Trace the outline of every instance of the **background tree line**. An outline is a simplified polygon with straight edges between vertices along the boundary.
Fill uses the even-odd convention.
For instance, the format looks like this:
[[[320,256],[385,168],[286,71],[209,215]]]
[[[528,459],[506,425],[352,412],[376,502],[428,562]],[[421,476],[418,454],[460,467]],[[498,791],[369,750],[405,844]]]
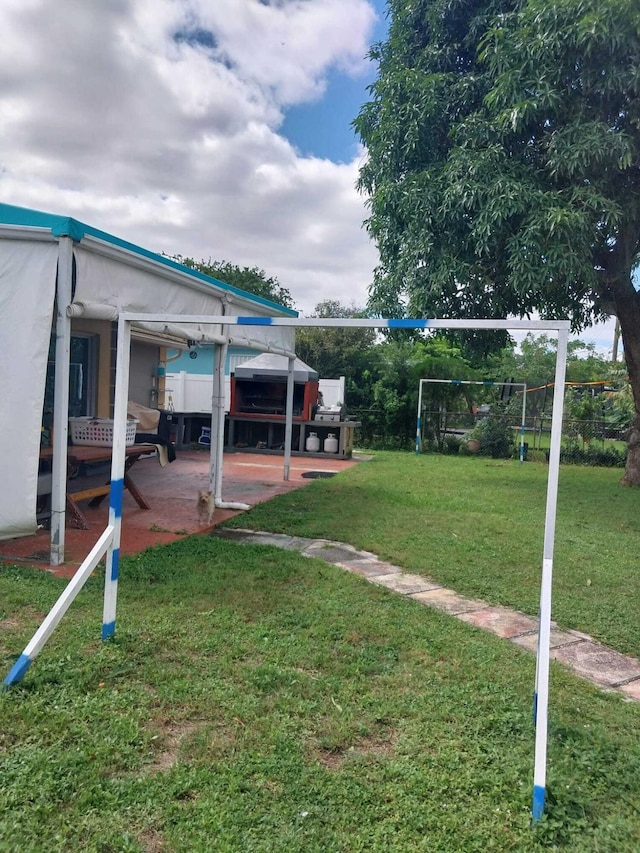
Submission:
[[[419,382],[422,378],[526,383],[528,388],[547,386],[554,378],[556,352],[555,341],[546,335],[527,335],[518,347],[505,335],[503,347],[484,350],[485,339],[460,339],[445,333],[422,338],[411,332],[395,332],[388,338],[369,328],[309,328],[299,328],[296,333],[296,350],[299,357],[325,378],[345,377],[345,409],[349,416],[362,424],[357,437],[359,445],[372,448],[409,449],[414,448]],[[612,398],[601,398],[608,408],[611,422],[624,432],[631,424],[634,408],[625,371],[599,357],[592,346],[575,339],[568,345],[567,382],[606,382],[621,390]],[[294,307],[290,292],[262,269],[237,266],[227,261],[201,261],[175,256],[176,260],[228,284],[286,307]],[[424,386],[423,410],[472,411],[473,407],[484,403],[495,407],[499,399],[495,389],[436,384]],[[367,308],[326,300],[317,304],[312,316],[345,319],[369,316]],[[588,395],[574,390],[567,397],[566,415],[577,420],[602,414],[602,407],[587,402]],[[550,410],[554,389],[550,388],[536,397],[529,395],[528,415],[537,417],[545,407]],[[514,410],[515,424],[519,416]]]

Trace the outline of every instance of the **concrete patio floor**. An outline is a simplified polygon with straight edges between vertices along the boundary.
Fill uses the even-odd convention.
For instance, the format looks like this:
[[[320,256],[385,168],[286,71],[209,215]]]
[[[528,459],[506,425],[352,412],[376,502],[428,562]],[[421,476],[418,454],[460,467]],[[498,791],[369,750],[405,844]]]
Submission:
[[[209,450],[178,451],[176,460],[162,468],[156,457],[142,458],[131,470],[131,477],[152,508],[141,510],[128,491],[124,491],[121,554],[134,554],[152,545],[165,544],[195,533],[206,533],[222,521],[236,515],[239,511],[216,509],[210,527],[200,526],[196,505],[198,491],[208,487],[209,471]],[[252,506],[311,483],[303,474],[311,472],[338,472],[357,464],[357,459],[347,460],[341,458],[292,456],[289,481],[283,479],[284,460],[282,455],[247,453],[229,453],[224,455],[223,474],[223,500],[246,503]],[[23,563],[48,570],[59,576],[71,577],[98,539],[108,522],[108,499],[93,509],[85,501],[79,505],[90,526],[89,530],[76,529],[67,519],[65,538],[65,563],[57,568],[49,565],[50,535],[48,530],[40,530],[35,535],[0,542],[0,563]],[[109,480],[109,468],[104,466],[90,477],[74,480],[74,488],[101,484]]]

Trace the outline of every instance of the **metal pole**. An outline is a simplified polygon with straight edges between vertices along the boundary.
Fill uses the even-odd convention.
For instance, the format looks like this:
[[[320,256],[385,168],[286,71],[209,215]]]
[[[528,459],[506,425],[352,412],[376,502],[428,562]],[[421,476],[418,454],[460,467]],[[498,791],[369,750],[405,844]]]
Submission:
[[[534,783],[532,810],[532,823],[541,821],[545,806],[549,679],[550,642],[553,562],[562,423],[568,336],[568,329],[560,329],[558,333],[558,340],[554,394],[552,412],[551,440],[547,492],[540,602],[540,614],[536,674],[536,687],[534,699],[535,737]]]
[[[419,455],[421,450],[421,421],[422,399],[422,389],[424,380],[419,380],[419,390],[416,425],[416,436],[415,449],[416,455]]]
[[[107,551],[103,613],[102,639],[106,640],[114,635],[115,631],[120,553],[122,508],[124,489],[125,455],[130,358],[131,322],[120,317],[118,324],[118,333],[116,359],[116,373],[114,407],[113,440],[109,516],[109,524],[113,529],[113,537]]]
[[[225,408],[225,367],[228,349],[226,342],[219,347],[219,361],[214,376],[214,389],[217,382],[217,392],[213,390],[217,397],[218,412],[214,412],[215,417],[212,421],[212,427],[215,423],[216,440],[215,445],[216,460],[215,471],[215,482],[214,501],[222,502],[222,494],[223,468]]]
[[[64,563],[67,472],[68,418],[70,361],[71,318],[67,315],[67,307],[72,301],[73,240],[69,237],[60,237],[56,290],[56,334],[54,396],[52,483],[50,537],[50,564],[56,566]]]
[[[522,419],[521,426],[520,456],[520,463],[522,464],[524,461],[524,446],[525,430],[526,408],[526,401],[527,387],[524,383],[523,394]]]
[[[284,480],[289,481],[291,455],[292,435],[293,402],[294,396],[294,388],[295,356],[289,356],[288,361],[287,390],[286,401],[285,435],[284,458]]]
[[[220,399],[220,376],[224,368],[223,357],[224,344],[216,344],[214,350],[214,363],[212,377],[212,392],[210,446],[210,464],[209,489],[213,498],[221,494],[221,485],[219,475],[219,456],[218,451],[219,437],[219,412],[222,405],[224,411],[224,401]]]

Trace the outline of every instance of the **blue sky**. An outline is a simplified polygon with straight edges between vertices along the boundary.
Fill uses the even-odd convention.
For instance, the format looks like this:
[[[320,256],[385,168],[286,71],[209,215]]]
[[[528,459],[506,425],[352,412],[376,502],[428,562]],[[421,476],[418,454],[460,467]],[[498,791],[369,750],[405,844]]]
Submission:
[[[367,86],[375,80],[376,66],[370,62],[368,68],[355,77],[333,68],[328,73],[325,93],[322,98],[312,102],[295,106],[288,110],[280,131],[304,156],[315,156],[329,159],[335,162],[349,162],[357,153],[358,141],[351,124],[363,104],[368,100]],[[386,0],[369,0],[376,11],[377,18],[371,37],[372,43],[384,40],[387,32]]]
[[[4,202],[75,218],[153,251],[264,269],[290,291],[297,308],[306,315],[323,299],[365,305],[378,255],[363,225],[368,209],[355,187],[363,157],[350,124],[368,98],[366,88],[377,72],[365,58],[371,44],[386,37],[385,0],[138,0],[134,3],[90,3],[80,0],[54,4],[47,0],[2,0],[3,49],[0,53],[0,196]],[[582,337],[610,350],[613,332],[589,331]]]

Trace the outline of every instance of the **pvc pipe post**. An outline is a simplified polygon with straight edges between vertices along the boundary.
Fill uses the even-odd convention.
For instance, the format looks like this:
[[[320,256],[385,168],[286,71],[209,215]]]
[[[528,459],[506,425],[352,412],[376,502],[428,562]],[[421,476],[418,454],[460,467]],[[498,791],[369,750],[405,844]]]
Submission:
[[[546,777],[550,644],[553,564],[560,454],[568,336],[568,329],[563,329],[558,332],[555,388],[552,413],[551,438],[544,538],[540,602],[540,614],[534,702],[535,734],[534,780],[532,808],[532,823],[538,823],[544,814],[546,794]]]
[[[115,634],[120,553],[122,510],[124,488],[125,456],[130,359],[131,322],[120,317],[118,324],[118,332],[116,358],[116,376],[114,406],[113,440],[109,516],[109,525],[114,528],[113,538],[107,550],[103,612],[102,639],[107,640]]]
[[[109,524],[72,578],[4,680],[4,685],[12,685],[21,681],[33,661],[40,652],[62,619],[69,607],[83,587],[107,549],[111,542],[114,531],[113,527]]]

